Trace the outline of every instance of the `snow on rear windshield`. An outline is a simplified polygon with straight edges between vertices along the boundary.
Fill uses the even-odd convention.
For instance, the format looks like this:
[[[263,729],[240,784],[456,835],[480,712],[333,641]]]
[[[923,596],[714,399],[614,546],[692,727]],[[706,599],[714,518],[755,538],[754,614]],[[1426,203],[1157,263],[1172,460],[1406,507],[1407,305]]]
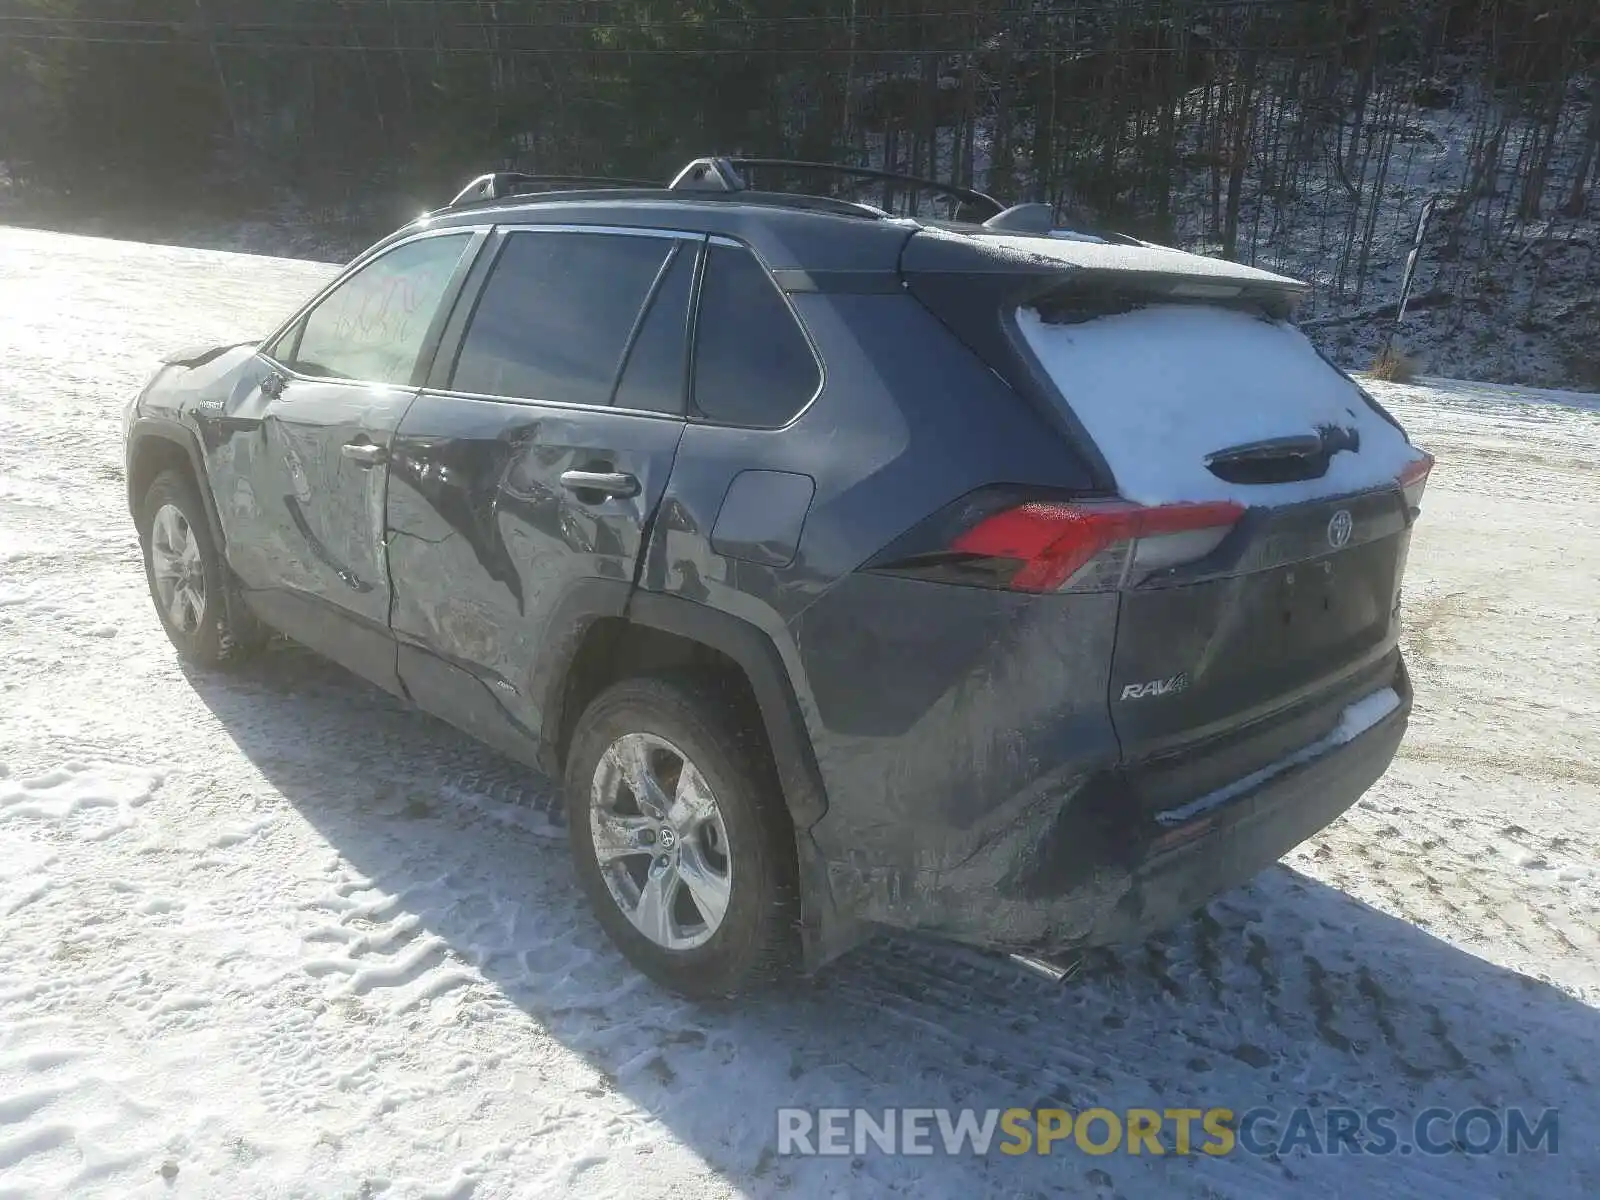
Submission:
[[[1229,499],[1248,504],[1275,504],[1359,490],[1396,479],[1403,465],[1421,456],[1294,327],[1230,309],[1189,305],[1158,305],[1075,324],[1047,324],[1034,309],[1019,310],[1018,322],[1025,339],[1104,456],[1124,497],[1144,504]],[[1322,479],[1255,485],[1231,483],[1212,475],[1204,460],[1212,452],[1268,438],[1311,433],[1330,423],[1359,431],[1360,451],[1336,453]]]

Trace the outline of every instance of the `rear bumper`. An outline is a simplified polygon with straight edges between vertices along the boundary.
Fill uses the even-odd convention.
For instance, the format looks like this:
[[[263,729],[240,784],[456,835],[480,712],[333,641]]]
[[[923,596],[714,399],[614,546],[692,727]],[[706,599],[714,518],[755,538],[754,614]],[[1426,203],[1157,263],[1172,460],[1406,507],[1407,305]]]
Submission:
[[[1133,940],[1177,921],[1215,895],[1248,881],[1304,840],[1327,826],[1356,802],[1387,770],[1403,737],[1411,705],[1407,696],[1392,714],[1350,742],[1288,770],[1186,824],[1167,831],[1165,843],[1158,842],[1130,877],[1130,887],[1096,925],[1085,945]]]
[[[1138,808],[1120,775],[1101,774],[1066,801],[1049,806],[1049,817],[997,834],[961,863],[909,870],[850,872],[833,880],[835,891],[854,887],[865,917],[891,926],[916,929],[984,946],[1042,955],[1137,939],[1175,922],[1217,894],[1245,882],[1348,809],[1388,768],[1404,735],[1412,702],[1403,666],[1393,682],[1400,703],[1356,736],[1313,756],[1298,756],[1256,783],[1245,780],[1212,803],[1168,814],[1168,822],[1127,819]]]

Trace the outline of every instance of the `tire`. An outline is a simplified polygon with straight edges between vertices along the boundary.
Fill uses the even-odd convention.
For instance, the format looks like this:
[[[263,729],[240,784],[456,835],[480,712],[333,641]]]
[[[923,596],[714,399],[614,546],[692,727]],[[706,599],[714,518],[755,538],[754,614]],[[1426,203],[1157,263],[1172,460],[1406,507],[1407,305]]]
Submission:
[[[565,782],[570,846],[577,876],[606,934],[636,968],[667,989],[695,999],[723,998],[757,989],[793,974],[798,958],[798,902],[793,831],[766,748],[732,689],[717,679],[675,675],[627,679],[602,692],[580,716],[568,751]],[[694,826],[679,822],[675,845],[668,845],[663,829],[672,821],[655,822],[655,843],[642,851],[616,852],[613,821],[650,825],[650,818],[625,814],[633,788],[626,787],[628,751],[642,746],[653,762],[653,778],[666,783],[654,795],[673,804],[668,814],[705,805],[697,786],[684,787],[684,767],[671,774],[674,753],[696,771],[708,790],[715,815]],[[642,913],[646,881],[669,854],[678,891],[690,894],[665,907],[682,917],[700,916],[700,923],[674,918],[654,936],[647,935],[622,906],[637,888]],[[706,914],[724,894],[726,907],[714,927]],[[597,850],[597,832],[607,845],[607,867]],[[659,933],[678,936],[679,946],[665,945]],[[716,876],[719,865],[726,866],[726,886]]]
[[[245,608],[233,590],[232,577],[215,544],[203,503],[191,476],[179,470],[168,470],[155,477],[141,502],[139,532],[148,586],[158,615],[170,641],[185,661],[204,666],[232,665],[248,657],[267,640],[266,630]],[[184,599],[175,607],[172,596],[174,562],[178,564]]]

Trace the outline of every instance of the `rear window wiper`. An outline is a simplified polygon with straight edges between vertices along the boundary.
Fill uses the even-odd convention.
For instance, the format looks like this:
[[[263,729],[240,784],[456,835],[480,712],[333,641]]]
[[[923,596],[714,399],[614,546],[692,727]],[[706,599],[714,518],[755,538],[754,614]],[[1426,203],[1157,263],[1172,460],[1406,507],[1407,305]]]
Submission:
[[[1228,482],[1244,484],[1265,484],[1319,478],[1325,474],[1333,454],[1342,450],[1359,451],[1359,431],[1352,427],[1324,425],[1315,433],[1282,436],[1244,443],[1206,455],[1205,464],[1213,474]]]

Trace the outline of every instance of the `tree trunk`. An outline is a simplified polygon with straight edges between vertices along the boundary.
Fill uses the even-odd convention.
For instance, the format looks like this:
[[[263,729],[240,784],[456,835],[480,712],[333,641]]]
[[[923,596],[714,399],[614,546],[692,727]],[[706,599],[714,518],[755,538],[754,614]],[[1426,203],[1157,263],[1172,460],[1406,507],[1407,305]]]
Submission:
[[[911,174],[938,178],[938,128],[936,116],[938,81],[938,60],[934,54],[923,54],[921,64],[916,117],[913,134]],[[920,193],[914,187],[911,192],[913,213],[918,211],[921,201]]]
[[[1564,214],[1574,217],[1582,215],[1586,205],[1590,174],[1600,163],[1600,88],[1595,88],[1591,98],[1584,143],[1573,176],[1572,190],[1563,208]]]
[[[1052,203],[1051,192],[1055,177],[1054,164],[1054,131],[1056,107],[1056,73],[1053,55],[1048,60],[1049,68],[1043,78],[1036,84],[1039,90],[1035,109],[1031,165],[1033,176],[1033,195],[1036,202]]]
[[[228,116],[230,131],[237,144],[240,131],[235,111],[230,85],[219,54],[211,24],[202,0],[195,0],[197,16],[204,31],[209,54],[216,76],[225,111]]]
[[[1234,259],[1236,255],[1243,180],[1248,159],[1247,149],[1253,114],[1254,93],[1259,57],[1259,51],[1252,45],[1244,53],[1239,84],[1238,102],[1230,114],[1233,124],[1228,166],[1229,170],[1222,250],[1224,258]]]
[[[986,182],[988,190],[1003,201],[1009,203],[1016,195],[1012,146],[1013,92],[1011,55],[1008,49],[999,52],[994,100],[990,171]]]

